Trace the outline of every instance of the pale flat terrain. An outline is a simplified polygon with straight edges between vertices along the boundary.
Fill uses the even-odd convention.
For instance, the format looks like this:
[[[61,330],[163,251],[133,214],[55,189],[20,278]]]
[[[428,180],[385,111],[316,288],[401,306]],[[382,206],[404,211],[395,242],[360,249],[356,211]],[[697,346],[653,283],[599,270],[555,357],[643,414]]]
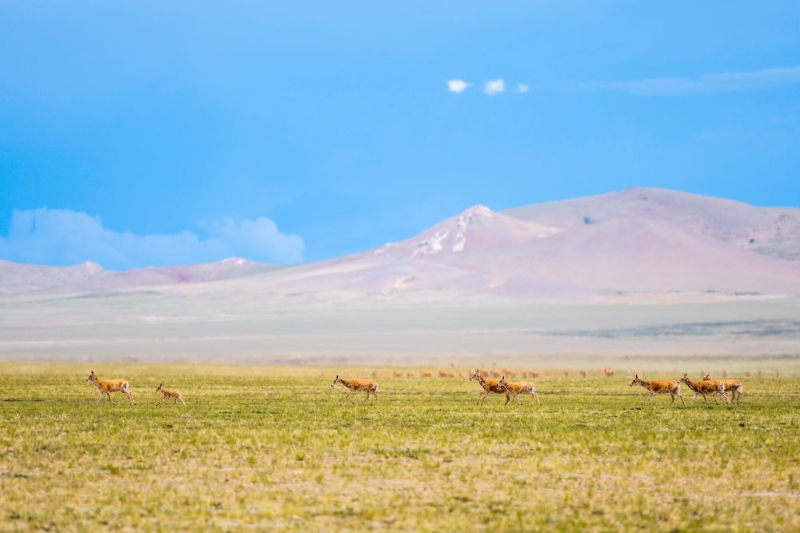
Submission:
[[[798,356],[800,352],[800,297],[683,303],[641,304],[630,303],[569,305],[528,303],[515,299],[474,299],[455,302],[423,300],[412,297],[381,301],[352,299],[333,301],[306,296],[261,298],[246,294],[215,295],[192,292],[171,291],[145,293],[134,292],[45,300],[0,300],[0,359],[17,360],[200,362],[252,364],[458,364],[517,363],[535,366],[540,362],[557,359],[560,365],[572,366],[565,358],[612,360],[633,356],[661,357],[668,356]]]

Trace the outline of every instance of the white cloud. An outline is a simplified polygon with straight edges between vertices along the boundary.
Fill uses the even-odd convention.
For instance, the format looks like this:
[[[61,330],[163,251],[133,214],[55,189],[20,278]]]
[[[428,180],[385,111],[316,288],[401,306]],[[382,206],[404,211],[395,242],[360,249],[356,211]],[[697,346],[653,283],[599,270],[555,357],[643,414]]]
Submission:
[[[491,96],[505,91],[505,84],[503,79],[498,79],[496,80],[490,80],[485,83],[484,91],[487,95]]]
[[[301,262],[305,245],[301,237],[281,233],[273,221],[263,217],[237,222],[232,219],[203,223],[199,226],[207,234],[205,239],[191,230],[169,235],[149,235],[139,236],[129,232],[120,233],[103,227],[100,218],[69,210],[40,208],[35,210],[13,210],[8,238],[0,237],[0,258],[16,262],[53,265],[73,265],[92,260],[107,269],[124,270],[136,267],[159,266],[212,262],[235,256],[261,262],[283,264]]]
[[[529,90],[529,86],[526,84],[521,83],[517,84],[517,92],[522,93],[527,93]]]
[[[450,80],[447,82],[448,88],[451,92],[458,93],[462,92],[471,85],[465,81],[456,79],[458,80]]]
[[[800,83],[800,66],[765,69],[756,71],[708,74],[690,78],[671,77],[621,81],[606,83],[590,83],[585,87],[627,92],[638,95],[659,96],[679,96],[731,92],[743,92],[766,89],[784,85]]]

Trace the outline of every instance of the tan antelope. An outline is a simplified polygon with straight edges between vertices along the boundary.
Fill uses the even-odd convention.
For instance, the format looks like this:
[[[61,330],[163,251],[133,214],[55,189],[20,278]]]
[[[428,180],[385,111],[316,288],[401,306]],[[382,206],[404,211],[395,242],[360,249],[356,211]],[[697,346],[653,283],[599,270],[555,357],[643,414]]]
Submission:
[[[741,383],[739,380],[731,379],[724,379],[720,381],[724,382],[725,392],[731,391],[731,402],[735,401],[738,405],[740,403],[739,399],[742,393],[743,388]],[[710,380],[711,377],[709,373],[704,373],[702,379],[705,381]]]
[[[535,385],[531,382],[507,382],[504,375],[498,385],[506,391],[507,395],[506,405],[508,402],[508,394],[510,394],[518,405],[522,405],[518,398],[519,394],[532,394],[531,405],[534,397],[538,403],[541,404],[535,390]]]
[[[709,380],[703,380],[695,382],[691,381],[687,373],[684,373],[682,378],[679,381],[679,383],[685,383],[694,393],[692,405],[698,395],[702,395],[707,404],[710,404],[707,399],[707,394],[712,396],[719,394],[730,406],[730,400],[725,392],[725,385],[723,381]]]
[[[612,368],[608,367],[607,367],[605,368],[604,369],[604,373],[606,378],[613,378],[614,376],[614,371]]]
[[[489,394],[506,394],[506,404],[509,400],[509,393],[503,388],[499,387],[499,380],[489,379],[485,379],[481,374],[479,370],[477,370],[469,376],[469,381],[478,381],[483,389],[482,398],[479,398],[477,403],[480,404],[484,401]]]
[[[111,392],[121,392],[127,396],[131,404],[136,405],[132,397],[132,392],[128,390],[129,386],[129,381],[120,379],[118,380],[100,380],[92,370],[86,381],[92,381],[100,392],[98,401],[102,400],[103,396],[106,395],[111,403],[115,403],[111,397]]]
[[[431,378],[432,374],[431,371],[421,371],[420,373],[420,377],[423,378]]]
[[[395,378],[399,378],[402,377],[402,372],[400,371],[395,371],[394,370],[393,375]]]
[[[169,398],[174,400],[173,405],[176,405],[179,400],[185,407],[186,405],[182,397],[181,392],[176,390],[164,389],[162,383],[157,387],[156,392],[161,392],[161,398],[157,405],[158,407],[165,399]]]
[[[643,380],[636,374],[630,386],[640,385],[646,389],[648,393],[648,402],[650,402],[654,394],[670,394],[673,404],[675,401],[676,396],[680,398],[685,407],[685,402],[683,397],[680,393],[680,383],[667,380]]]
[[[369,398],[371,394],[378,403],[378,396],[376,392],[379,384],[374,380],[362,379],[342,379],[337,374],[330,388],[334,388],[337,384],[341,384],[346,387],[348,391],[345,397],[340,404],[349,399],[353,392],[366,392],[366,396],[362,403],[366,402]],[[351,400],[352,403],[355,403]]]

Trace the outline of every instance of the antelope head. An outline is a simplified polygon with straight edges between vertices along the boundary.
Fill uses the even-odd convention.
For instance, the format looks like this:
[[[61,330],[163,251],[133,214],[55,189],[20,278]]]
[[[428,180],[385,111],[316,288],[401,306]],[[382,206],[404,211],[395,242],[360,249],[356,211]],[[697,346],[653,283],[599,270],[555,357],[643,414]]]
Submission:
[[[498,384],[499,388],[506,390],[508,390],[508,384],[506,380],[504,374]]]

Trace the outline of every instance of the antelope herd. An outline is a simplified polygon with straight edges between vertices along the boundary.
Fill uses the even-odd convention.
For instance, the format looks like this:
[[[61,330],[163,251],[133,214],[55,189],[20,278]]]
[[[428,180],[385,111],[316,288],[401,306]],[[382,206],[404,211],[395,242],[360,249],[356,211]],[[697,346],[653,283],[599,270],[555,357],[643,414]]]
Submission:
[[[685,407],[686,403],[680,392],[681,385],[685,384],[694,394],[691,404],[700,395],[709,406],[708,395],[718,403],[716,397],[721,397],[728,405],[740,403],[743,387],[739,380],[732,379],[712,380],[710,373],[702,372],[700,381],[692,381],[686,372],[678,381],[662,380],[643,380],[638,373],[631,372],[635,375],[629,387],[640,386],[645,389],[648,404],[654,394],[669,394],[674,405],[677,396]],[[480,387],[477,404],[483,404],[488,396],[494,394],[506,396],[505,406],[512,400],[520,406],[519,394],[531,394],[531,405],[534,399],[541,404],[533,382],[525,381],[507,381],[506,377],[514,378],[518,371],[506,369],[502,371],[477,369],[468,373],[439,370],[439,378],[468,377],[470,381],[476,381]],[[355,392],[366,392],[363,404],[373,397],[378,404],[378,382],[373,379],[342,378],[337,374],[330,388],[342,385],[347,391],[340,404],[348,400],[352,403],[351,395]],[[115,403],[111,396],[111,392],[121,392],[135,405],[129,381],[123,379],[101,380],[92,370],[86,381],[93,383],[100,393],[99,402],[105,395],[111,403]],[[155,389],[161,396],[157,406],[169,399],[173,400],[173,406],[179,402],[186,407],[181,391],[163,388],[163,383]],[[537,377],[542,374],[551,375],[550,371],[523,370],[518,373],[524,377]],[[613,378],[615,370],[605,367],[598,375]],[[422,369],[419,373],[420,378],[432,378],[432,371]],[[403,373],[398,371],[392,371],[393,378],[403,378]],[[373,371],[373,378],[385,376],[383,371]],[[412,378],[416,376],[416,372],[407,372],[405,377]],[[588,372],[582,369],[579,374],[586,379]],[[565,379],[569,377],[569,371],[561,370]],[[558,376],[559,372],[552,371],[552,376]]]

